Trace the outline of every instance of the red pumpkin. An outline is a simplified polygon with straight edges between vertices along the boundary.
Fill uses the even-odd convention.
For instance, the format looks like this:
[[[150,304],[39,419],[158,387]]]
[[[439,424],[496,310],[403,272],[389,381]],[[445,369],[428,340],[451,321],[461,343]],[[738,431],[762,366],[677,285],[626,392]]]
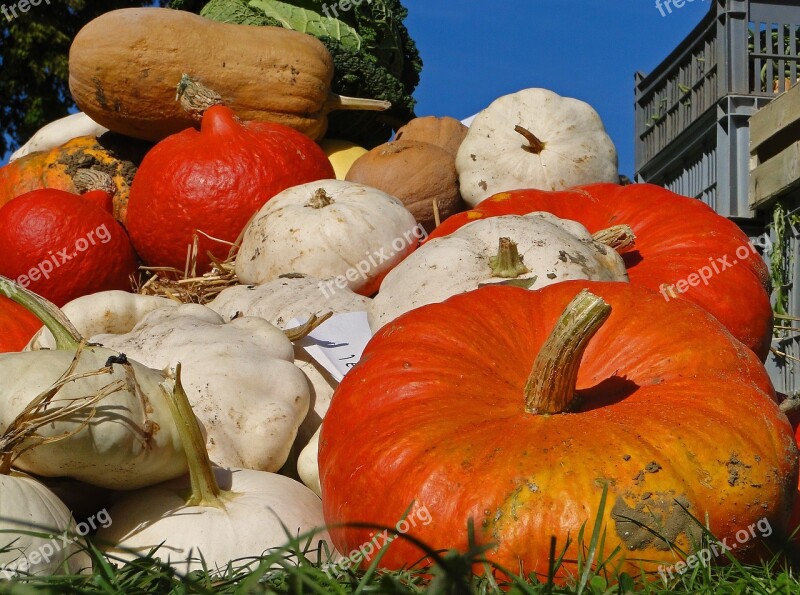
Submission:
[[[511,570],[547,575],[552,535],[559,553],[571,538],[559,576],[576,571],[579,544],[575,541],[584,523],[587,546],[605,485],[609,494],[603,516],[606,556],[618,545],[621,549],[609,571],[656,572],[658,564],[674,564],[678,551],[692,552],[701,532],[688,513],[708,524],[714,536],[733,542],[737,533],[765,518],[777,535],[788,519],[797,482],[797,449],[789,422],[779,409],[771,383],[758,357],[729,334],[709,313],[683,299],[666,302],[659,294],[631,284],[567,281],[535,291],[499,286],[486,287],[411,311],[380,329],[336,391],[321,431],[319,459],[325,521],[332,526],[353,521],[394,527],[408,512],[409,521],[401,527],[436,550],[467,549],[470,518],[478,545],[492,544],[487,557]],[[331,531],[335,549],[346,554],[371,542],[371,531],[347,526]],[[413,563],[424,555],[411,542],[394,540],[380,564],[393,569]],[[733,553],[744,561],[756,559],[774,545],[759,536],[740,543]],[[611,305],[602,312],[597,300],[566,309],[584,287]]]
[[[787,534],[791,537],[791,541],[795,547],[800,547],[800,483],[799,481],[791,516],[787,528]],[[795,434],[795,439],[800,447],[800,409],[795,408],[788,413],[788,417]],[[779,394],[779,400],[787,399],[785,394]]]
[[[41,328],[42,324],[36,317],[23,307],[17,304],[0,293],[0,353],[15,352],[21,351],[37,331]]]
[[[188,250],[197,231],[199,238],[197,273],[205,272],[210,264],[209,249],[222,261],[228,255],[231,246],[252,216],[275,194],[294,185],[335,177],[334,171],[322,149],[305,135],[280,124],[261,122],[240,122],[229,108],[215,105],[204,113],[200,131],[188,129],[164,139],[146,155],[135,177],[128,205],[127,226],[136,250],[147,264],[184,270]]]
[[[746,236],[733,222],[719,215],[699,200],[683,197],[663,188],[647,184],[620,186],[612,184],[596,184],[559,192],[535,190],[519,190],[501,193],[482,202],[472,210],[452,216],[431,233],[427,241],[450,233],[476,219],[494,216],[544,211],[582,223],[592,233],[615,225],[628,224],[636,235],[635,245],[619,250],[625,261],[631,282],[661,292],[665,300],[682,298],[702,306],[727,327],[733,335],[748,346],[764,361],[768,354],[771,341],[773,318],[769,295],[769,273],[766,265]]]
[[[112,215],[112,191],[95,190],[79,195],[56,189],[41,189],[24,194],[12,200],[0,209],[0,245],[3,249],[3,258],[0,262],[0,274],[11,279],[60,306],[80,296],[106,290],[131,290],[130,276],[137,272],[138,264],[130,241],[125,231]]]

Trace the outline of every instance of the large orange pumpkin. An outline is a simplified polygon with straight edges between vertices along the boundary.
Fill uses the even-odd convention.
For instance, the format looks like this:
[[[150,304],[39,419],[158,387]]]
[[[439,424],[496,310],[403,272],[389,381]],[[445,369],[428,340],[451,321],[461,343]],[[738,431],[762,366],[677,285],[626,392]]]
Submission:
[[[477,544],[492,544],[486,556],[512,570],[547,575],[552,535],[559,553],[566,547],[561,577],[576,570],[579,533],[585,522],[587,546],[605,487],[609,501],[602,516],[606,557],[617,545],[622,549],[609,571],[655,572],[660,564],[675,564],[679,551],[692,552],[702,533],[692,516],[704,523],[718,539],[737,544],[733,554],[744,560],[756,560],[778,541],[788,519],[797,482],[797,449],[789,422],[777,405],[775,393],[760,360],[705,311],[683,299],[667,302],[655,292],[631,284],[569,281],[532,291],[506,286],[486,287],[411,311],[380,329],[336,391],[321,431],[319,459],[325,520],[330,524],[360,522],[399,527],[435,549],[468,548],[468,522],[473,521]],[[373,531],[341,526],[331,532],[336,549],[346,555],[371,543]],[[380,565],[394,568],[412,564],[424,555],[412,543],[399,538],[392,542]],[[770,539],[740,537],[760,522],[774,528]],[[611,306],[589,295],[577,306],[567,307],[586,288]]]
[[[0,353],[21,351],[37,331],[41,328],[42,324],[39,319],[23,307],[15,303],[4,295],[0,294]]]
[[[114,199],[114,217],[124,225],[130,188],[138,165],[151,144],[107,132],[99,138],[92,136],[79,137],[51,150],[31,153],[0,168],[0,207],[16,197],[34,190],[48,188],[67,191],[74,194],[80,191],[73,183],[74,174],[80,169],[92,169],[101,171],[111,176],[117,189]]]
[[[681,298],[700,305],[712,314],[764,361],[768,355],[771,342],[773,317],[769,296],[769,273],[766,265],[746,236],[736,225],[698,200],[678,195],[663,188],[648,184],[620,186],[612,184],[594,184],[565,191],[517,190],[498,194],[482,202],[472,210],[452,216],[431,233],[427,241],[446,235],[478,218],[543,211],[580,222],[592,233],[626,223],[636,235],[635,245],[618,249],[627,266],[630,282],[661,292],[665,301]]]

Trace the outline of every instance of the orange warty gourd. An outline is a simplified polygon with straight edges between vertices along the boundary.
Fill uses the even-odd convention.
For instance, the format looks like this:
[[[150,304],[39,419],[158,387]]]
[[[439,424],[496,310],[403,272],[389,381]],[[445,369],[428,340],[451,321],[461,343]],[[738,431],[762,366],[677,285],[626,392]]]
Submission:
[[[770,285],[768,268],[747,237],[733,222],[717,214],[699,200],[681,196],[663,188],[648,184],[617,185],[613,184],[594,184],[564,191],[518,190],[500,193],[483,201],[472,210],[452,216],[431,233],[427,241],[446,235],[476,219],[512,214],[520,215],[536,211],[547,211],[561,218],[576,220],[593,233],[618,225],[628,225],[636,235],[635,244],[618,249],[626,264],[630,282],[662,293],[663,299],[669,301],[679,298],[698,304],[714,315],[738,339],[748,346],[764,361],[768,355],[772,336],[773,315],[769,297]]]
[[[667,302],[654,291],[624,283],[566,281],[534,291],[505,286],[486,287],[408,312],[382,328],[370,341],[361,359],[337,388],[322,427],[319,456],[324,513],[337,551],[348,553],[369,542],[374,531],[338,524],[356,522],[395,527],[402,518],[424,518],[410,507],[423,508],[430,523],[417,523],[407,532],[435,549],[466,551],[470,519],[478,546],[492,544],[485,555],[510,570],[547,577],[551,535],[556,539],[556,556],[566,547],[560,581],[576,569],[577,537],[584,523],[587,547],[605,488],[608,501],[601,518],[605,535],[605,555],[620,547],[608,571],[656,572],[658,564],[674,564],[678,551],[691,553],[700,542],[699,518],[718,539],[734,543],[737,532],[766,519],[774,530],[771,543],[759,536],[739,543],[733,554],[743,560],[755,560],[781,541],[797,486],[797,449],[790,424],[777,405],[775,392],[760,360],[705,311],[683,299]],[[425,555],[406,539],[393,540],[380,564],[391,569],[412,564]]]

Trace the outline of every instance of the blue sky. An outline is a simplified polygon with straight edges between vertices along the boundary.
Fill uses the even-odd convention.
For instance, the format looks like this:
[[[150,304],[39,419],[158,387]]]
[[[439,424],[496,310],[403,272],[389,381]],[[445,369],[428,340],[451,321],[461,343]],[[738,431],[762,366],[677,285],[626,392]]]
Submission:
[[[499,96],[530,87],[544,87],[566,96],[576,97],[589,103],[599,112],[618,150],[621,172],[631,176],[634,172],[633,149],[633,79],[635,71],[649,72],[690,32],[712,5],[712,0],[685,0],[686,4],[662,17],[653,0],[402,0],[410,12],[406,23],[422,54],[424,65],[421,82],[416,93],[419,115],[448,115],[462,119],[484,108]]]
[[[632,177],[634,172],[633,133],[634,73],[638,70],[648,73],[677,46],[713,5],[711,0],[690,0],[682,7],[662,16],[652,0],[468,0],[464,2],[449,0],[403,0],[410,12],[406,23],[421,52],[425,64],[417,94],[419,115],[449,115],[461,119],[482,109],[499,96],[530,87],[542,87],[588,102],[599,112],[618,150],[621,172]]]

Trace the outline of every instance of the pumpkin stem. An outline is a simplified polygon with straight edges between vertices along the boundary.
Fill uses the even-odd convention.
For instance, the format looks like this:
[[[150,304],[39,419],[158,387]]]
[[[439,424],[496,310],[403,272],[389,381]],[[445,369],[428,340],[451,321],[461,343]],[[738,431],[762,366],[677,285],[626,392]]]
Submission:
[[[516,278],[523,274],[530,272],[523,262],[522,256],[519,255],[517,244],[508,237],[503,237],[499,239],[499,246],[497,255],[490,258],[490,265],[492,269],[492,273],[494,277],[509,278]]]
[[[0,275],[0,293],[22,306],[40,320],[47,329],[51,332],[55,339],[57,350],[77,350],[82,340],[81,335],[59,308],[47,300],[19,285],[13,281]]]
[[[635,243],[636,237],[631,227],[627,225],[616,225],[605,229],[601,230],[593,234],[593,239],[598,242],[618,251],[633,246]]]
[[[73,183],[76,189],[81,195],[93,191],[100,191],[112,195],[116,193],[117,189],[112,177],[107,173],[102,171],[90,169],[78,169],[73,176]]]
[[[583,355],[589,342],[611,314],[611,306],[601,298],[584,289],[567,306],[538,354],[524,390],[526,412],[539,415],[568,412],[574,405],[578,372]]]
[[[384,111],[389,109],[393,106],[390,101],[358,98],[343,96],[331,93],[328,97],[323,110],[326,114],[332,111],[347,110],[374,111]]]
[[[312,197],[309,201],[305,206],[310,207],[316,209],[321,209],[335,203],[333,198],[327,194],[324,188],[318,188],[314,193]]]
[[[224,509],[225,505],[221,497],[222,491],[216,480],[206,446],[206,442],[200,427],[181,382],[181,364],[176,365],[174,386],[167,400],[174,422],[178,430],[186,457],[188,462],[191,485],[191,495],[186,501],[187,506],[206,506]],[[166,383],[162,383],[162,388],[167,391]]]
[[[184,73],[178,85],[175,99],[180,101],[181,107],[195,119],[199,121],[206,110],[215,105],[219,105],[223,103],[222,98],[219,94],[188,75]]]
[[[531,153],[538,155],[543,151],[546,145],[538,137],[528,130],[520,125],[516,125],[514,129],[517,133],[521,134],[528,142],[530,144],[521,146],[523,149]]]
[[[284,329],[284,333],[291,342],[295,342],[301,340],[306,337],[323,323],[333,316],[333,312],[331,311],[319,317],[315,314],[312,315],[307,322],[299,326],[288,329]]]

